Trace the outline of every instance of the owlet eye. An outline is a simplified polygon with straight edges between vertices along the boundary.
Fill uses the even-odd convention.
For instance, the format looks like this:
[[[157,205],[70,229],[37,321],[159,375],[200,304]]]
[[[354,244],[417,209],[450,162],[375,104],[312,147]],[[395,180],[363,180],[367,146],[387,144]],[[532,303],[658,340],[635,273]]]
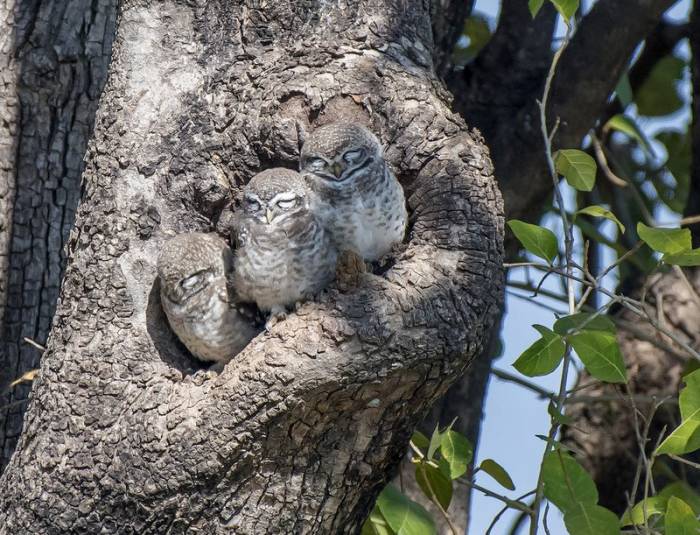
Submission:
[[[345,152],[343,158],[347,163],[351,164],[360,162],[364,158],[365,154],[364,149],[356,149],[358,150],[353,150]]]
[[[305,167],[309,168],[313,170],[321,170],[326,166],[326,162],[321,158],[309,158],[306,162],[306,163]]]
[[[297,203],[297,202],[296,198],[292,199],[284,200],[280,200],[276,203],[278,207],[283,210],[287,210],[293,208]]]
[[[193,288],[202,282],[203,278],[203,272],[198,272],[180,281],[180,285],[183,289],[188,290]]]
[[[247,209],[251,211],[255,211],[259,210],[260,206],[260,203],[254,199],[250,198],[246,198],[245,201],[245,205]]]

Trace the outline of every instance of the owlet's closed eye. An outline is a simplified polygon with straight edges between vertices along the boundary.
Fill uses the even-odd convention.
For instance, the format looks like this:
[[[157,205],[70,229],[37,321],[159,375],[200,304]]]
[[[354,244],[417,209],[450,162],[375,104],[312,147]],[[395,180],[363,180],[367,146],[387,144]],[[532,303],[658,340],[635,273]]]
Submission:
[[[253,198],[247,197],[244,200],[245,209],[251,212],[255,212],[259,210],[261,206],[259,202]]]
[[[310,158],[306,160],[304,167],[308,169],[316,171],[320,171],[324,169],[327,163],[321,158]]]
[[[204,282],[206,271],[203,270],[185,278],[180,281],[180,286],[185,290],[190,290],[202,285]]]
[[[345,152],[343,156],[343,160],[349,164],[354,164],[359,163],[365,159],[366,153],[365,149],[356,149],[358,150],[353,150]]]
[[[277,202],[277,206],[281,209],[284,210],[288,210],[296,206],[297,204],[297,200],[298,199],[294,198],[292,199],[280,200]]]

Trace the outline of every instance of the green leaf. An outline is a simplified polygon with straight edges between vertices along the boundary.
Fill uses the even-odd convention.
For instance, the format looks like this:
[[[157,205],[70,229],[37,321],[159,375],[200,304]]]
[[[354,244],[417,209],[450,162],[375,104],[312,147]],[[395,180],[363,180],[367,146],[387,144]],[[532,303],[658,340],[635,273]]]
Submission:
[[[627,106],[633,101],[634,97],[628,74],[624,73],[621,77],[615,89],[618,98],[625,108]]]
[[[561,413],[556,407],[551,400],[548,405],[548,413],[555,421],[561,425],[569,425],[573,422],[572,418]]]
[[[700,534],[700,521],[698,521],[691,507],[682,500],[675,497],[669,497],[664,524],[666,535],[696,535]]]
[[[640,525],[645,523],[645,510],[647,522],[652,516],[665,514],[670,496],[679,498],[689,505],[696,514],[700,513],[700,498],[688,484],[682,481],[678,481],[668,485],[655,496],[650,497],[635,504],[631,511],[627,510],[622,517],[621,524],[623,526],[635,524]]]
[[[602,331],[616,334],[616,327],[607,315],[595,315],[591,313],[576,313],[576,314],[565,316],[556,320],[553,327],[554,331],[562,336],[566,336],[575,332],[583,330],[590,331]]]
[[[456,479],[466,473],[469,464],[473,457],[473,447],[469,440],[461,434],[450,429],[443,434],[440,449],[442,455],[449,465],[451,478]]]
[[[553,232],[545,228],[518,220],[513,219],[508,221],[508,225],[525,249],[537,256],[544,259],[551,264],[558,253],[557,239]]]
[[[564,515],[564,522],[569,534],[570,535],[620,535],[620,530],[617,516],[609,510],[595,504],[587,503],[578,503],[573,508],[566,511]]]
[[[651,173],[652,182],[662,200],[672,211],[682,212],[686,205],[690,187],[691,151],[691,140],[686,127],[686,131],[666,130],[658,133],[655,138],[665,146],[667,157],[664,167],[671,173],[676,184],[670,184],[664,178],[664,173]]]
[[[679,403],[681,416],[682,420],[686,420],[700,408],[700,370],[688,374],[683,377],[683,381],[685,385],[681,390],[679,397]]]
[[[509,474],[502,466],[492,459],[485,459],[480,465],[480,469],[491,476],[494,479],[503,487],[510,490],[515,490],[515,486]]]
[[[681,417],[681,424],[657,447],[656,454],[670,453],[679,455],[692,452],[700,448],[700,369],[684,377],[686,386],[682,389],[679,398]]]
[[[469,40],[469,44],[464,50],[464,55],[467,62],[475,58],[491,38],[491,33],[488,21],[484,16],[478,15],[472,15],[466,19],[463,31],[463,35]]]
[[[652,148],[647,138],[633,119],[627,116],[621,114],[617,114],[608,120],[603,129],[613,129],[626,135],[637,142],[648,154],[653,154]]]
[[[631,510],[627,510],[623,515],[620,522],[622,526],[631,525],[640,525],[645,523],[645,512],[647,522],[652,516],[666,513],[665,512],[668,497],[654,496],[638,502]]]
[[[672,495],[681,499],[687,504],[690,505],[696,515],[700,513],[700,497],[695,490],[683,481],[677,481],[666,486],[658,495],[664,497],[667,501]]]
[[[568,25],[568,22],[573,16],[576,12],[579,6],[579,0],[551,0],[557,10],[565,20]]]
[[[393,535],[394,533],[390,528],[376,505],[373,510],[365,522],[362,527],[361,535]]]
[[[420,450],[425,453],[428,449],[430,445],[430,441],[421,431],[415,430],[411,438],[411,442]]]
[[[440,445],[442,440],[443,435],[439,432],[439,427],[437,423],[432,435],[428,446],[426,458],[429,460],[433,460],[435,452]]]
[[[432,519],[430,515],[423,507],[407,498],[397,489],[392,485],[388,485],[379,496],[377,500],[377,505],[388,526],[398,535],[432,535],[437,533]]]
[[[672,255],[688,251],[692,248],[690,229],[675,229],[657,228],[649,227],[642,222],[638,222],[637,227],[637,231],[640,237],[649,247],[655,251]]]
[[[681,109],[684,103],[680,96],[677,85],[682,78],[686,62],[679,58],[672,55],[668,55],[658,61],[646,79],[635,93],[635,101],[640,115],[657,117],[673,113]]]
[[[569,185],[580,191],[591,191],[595,183],[596,173],[597,168],[595,160],[589,154],[577,149],[566,149],[557,151],[554,155],[555,166],[558,173],[564,176]]]
[[[621,233],[625,233],[625,227],[613,213],[609,210],[603,207],[597,205],[593,205],[581,209],[576,212],[576,214],[581,214],[588,215],[594,217],[598,217],[607,219],[615,223],[619,228]]]
[[[589,373],[594,377],[602,381],[614,383],[626,383],[626,372],[624,363],[615,335],[601,331],[583,331],[570,337],[570,342]]]
[[[685,266],[687,267],[700,265],[700,248],[699,248],[676,254],[666,254],[662,257],[662,261],[671,265]]]
[[[541,8],[543,4],[544,0],[528,0],[528,7],[531,15],[533,19],[534,19]]]
[[[430,499],[439,503],[445,511],[447,510],[451,501],[453,492],[452,481],[439,469],[426,463],[417,463],[416,468],[415,477],[418,484],[426,496]]]
[[[519,372],[527,376],[532,377],[546,375],[550,373],[556,369],[564,356],[565,349],[565,345],[561,337],[554,332],[540,325],[533,325],[533,327],[539,331],[542,337],[525,350],[513,365]]]
[[[542,465],[542,475],[544,486],[544,493],[546,498],[563,512],[575,509],[579,503],[594,505],[598,502],[598,494],[595,484],[590,476],[576,461],[573,457],[557,448],[546,455]]]

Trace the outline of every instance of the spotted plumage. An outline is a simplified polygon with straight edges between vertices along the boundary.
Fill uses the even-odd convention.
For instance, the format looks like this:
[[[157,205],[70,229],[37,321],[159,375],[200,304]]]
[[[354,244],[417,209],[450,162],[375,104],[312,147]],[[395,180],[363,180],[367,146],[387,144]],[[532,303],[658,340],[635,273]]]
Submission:
[[[375,261],[389,253],[393,245],[403,240],[407,222],[407,214],[403,189],[383,158],[383,148],[378,139],[366,128],[360,125],[345,123],[332,123],[316,129],[303,146],[300,162],[300,169],[310,187],[319,197],[319,214],[339,250],[351,250],[366,260]]]
[[[261,310],[272,311],[273,315],[282,316],[286,307],[308,298],[323,289],[334,277],[337,252],[315,212],[315,201],[300,174],[288,169],[277,168],[265,171],[253,177],[244,190],[241,205],[237,211],[234,226],[237,244],[234,284],[238,295],[245,301],[255,302]]]
[[[202,360],[224,363],[240,352],[255,335],[256,331],[251,321],[239,313],[236,307],[233,288],[229,285],[233,269],[233,253],[224,240],[214,234],[194,233],[184,233],[171,238],[163,245],[158,261],[158,270],[162,307],[173,331],[193,355]]]

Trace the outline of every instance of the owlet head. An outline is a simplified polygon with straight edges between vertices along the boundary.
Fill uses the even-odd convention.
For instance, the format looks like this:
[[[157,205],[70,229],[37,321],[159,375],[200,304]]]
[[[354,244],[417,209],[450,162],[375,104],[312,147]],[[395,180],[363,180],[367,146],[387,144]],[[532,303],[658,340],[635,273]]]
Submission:
[[[331,182],[345,182],[367,172],[372,163],[383,160],[383,149],[377,137],[365,127],[358,124],[344,123],[332,123],[316,129],[305,143],[302,149],[300,161],[301,171]]]
[[[161,294],[175,303],[182,303],[205,289],[218,278],[226,275],[227,271],[231,269],[233,260],[231,251],[227,244],[219,237],[211,234],[197,233],[183,233],[171,238],[164,244],[158,259],[157,267],[160,280]]]
[[[283,223],[291,217],[309,211],[309,200],[308,191],[302,176],[298,172],[284,168],[274,168],[262,172],[254,176],[246,186],[243,192],[242,209],[245,216],[266,225],[277,225]]]

